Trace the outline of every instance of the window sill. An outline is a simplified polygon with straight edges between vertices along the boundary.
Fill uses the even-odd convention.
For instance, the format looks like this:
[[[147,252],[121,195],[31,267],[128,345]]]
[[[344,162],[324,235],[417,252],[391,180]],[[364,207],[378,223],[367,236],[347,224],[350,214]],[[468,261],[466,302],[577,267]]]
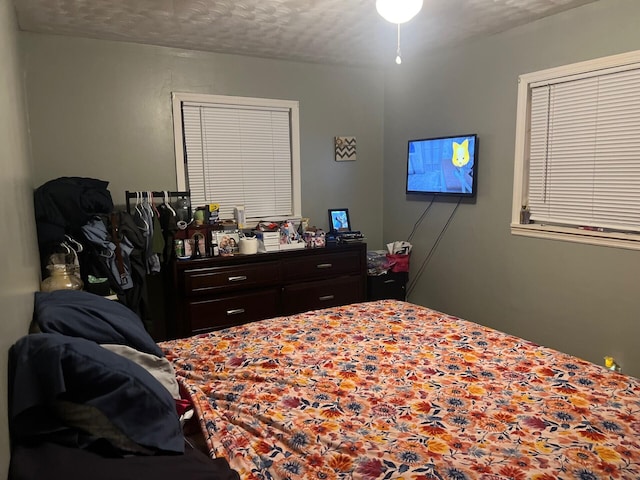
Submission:
[[[511,234],[516,235],[547,239],[573,242],[587,244],[636,250],[640,250],[640,234],[634,233],[608,232],[603,232],[583,230],[576,228],[537,224],[517,224],[511,223]]]

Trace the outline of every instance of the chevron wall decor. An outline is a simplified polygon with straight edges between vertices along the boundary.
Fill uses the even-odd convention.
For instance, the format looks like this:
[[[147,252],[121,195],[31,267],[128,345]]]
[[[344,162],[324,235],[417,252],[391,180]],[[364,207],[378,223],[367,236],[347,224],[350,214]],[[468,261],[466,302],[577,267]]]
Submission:
[[[356,137],[350,136],[343,136],[341,137],[335,137],[335,161],[356,161]]]

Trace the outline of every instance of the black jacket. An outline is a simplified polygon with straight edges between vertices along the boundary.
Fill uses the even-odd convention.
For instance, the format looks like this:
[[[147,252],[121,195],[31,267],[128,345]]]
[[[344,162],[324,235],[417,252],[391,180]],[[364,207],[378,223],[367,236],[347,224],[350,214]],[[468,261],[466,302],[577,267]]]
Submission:
[[[60,177],[60,178],[49,181],[36,189],[34,193],[34,205],[38,239],[41,250],[46,246],[63,242],[65,233],[78,238],[80,227],[86,223],[93,214],[109,214],[113,209],[113,203],[111,195],[107,187],[109,182],[97,179],[77,177]]]

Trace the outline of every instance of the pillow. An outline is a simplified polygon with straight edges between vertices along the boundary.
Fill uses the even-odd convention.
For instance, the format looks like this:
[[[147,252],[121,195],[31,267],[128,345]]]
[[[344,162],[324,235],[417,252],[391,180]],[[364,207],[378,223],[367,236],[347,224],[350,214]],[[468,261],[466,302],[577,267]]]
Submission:
[[[125,436],[137,444],[155,451],[183,452],[183,437],[173,397],[151,374],[135,363],[98,345],[92,341],[55,334],[40,333],[25,336],[12,346],[10,352],[11,377],[10,406],[10,425],[12,436],[23,439],[47,435],[49,439],[57,434],[69,438],[69,425],[54,413],[61,413],[62,409],[53,407],[59,401],[95,408],[116,428],[111,433]],[[68,410],[73,426],[82,431],[95,434],[100,426],[92,423],[82,427],[82,415]],[[110,440],[109,428],[103,428],[103,438]],[[112,445],[122,445],[122,439],[114,437]]]
[[[82,291],[66,290],[59,290],[51,292],[35,292],[34,323],[40,332],[47,333],[56,333],[73,337],[78,337],[93,341],[100,344],[113,344],[126,345],[137,350],[160,357],[165,356],[144,327],[139,317],[127,307],[119,303],[94,294]]]
[[[174,399],[180,399],[181,397],[179,390],[179,386],[175,375],[175,371],[172,365],[167,358],[157,356],[138,351],[125,345],[102,344],[101,346],[108,350],[132,361],[147,371],[159,382],[167,389]]]

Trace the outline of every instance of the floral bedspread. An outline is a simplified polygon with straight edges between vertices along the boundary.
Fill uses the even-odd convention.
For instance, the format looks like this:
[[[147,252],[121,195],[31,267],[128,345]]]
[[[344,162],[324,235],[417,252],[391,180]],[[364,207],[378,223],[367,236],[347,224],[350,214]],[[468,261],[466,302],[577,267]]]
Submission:
[[[640,479],[640,381],[518,338],[417,305],[389,300],[339,307],[258,322],[191,338],[160,344],[174,363],[179,380],[192,396],[211,455],[226,457],[243,479],[438,479],[465,480]]]

